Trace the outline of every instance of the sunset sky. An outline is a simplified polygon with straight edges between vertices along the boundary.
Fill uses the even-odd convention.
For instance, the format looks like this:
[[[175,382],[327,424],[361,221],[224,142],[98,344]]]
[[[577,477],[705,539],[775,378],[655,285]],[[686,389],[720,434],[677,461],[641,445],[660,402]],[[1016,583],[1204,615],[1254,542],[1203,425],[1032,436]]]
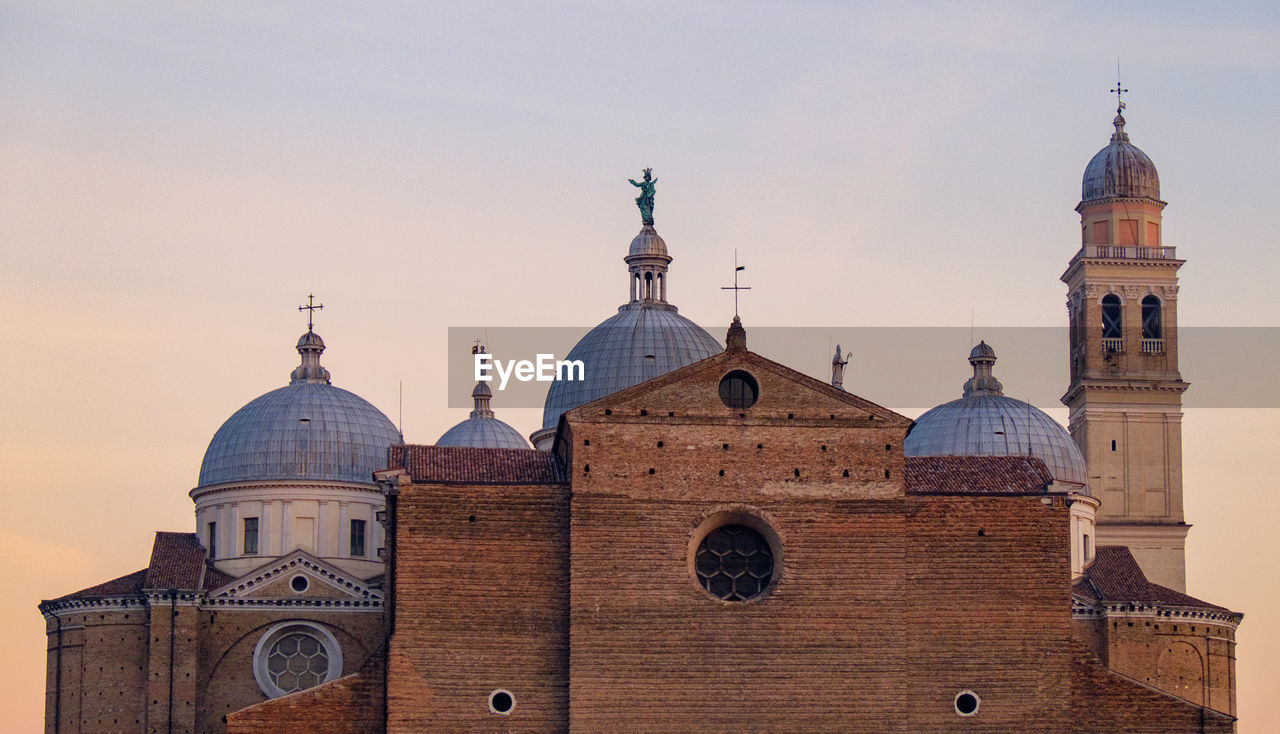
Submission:
[[[409,442],[430,443],[467,411],[447,408],[446,344],[449,327],[591,327],[626,299],[623,254],[639,226],[630,183],[648,165],[659,179],[655,220],[674,257],[668,298],[720,339],[734,311],[728,285],[735,251],[748,268],[741,317],[751,327],[958,326],[1063,326],[1066,316],[1062,271],[1079,246],[1080,174],[1113,130],[1117,57],[1127,93],[1127,131],[1160,169],[1166,241],[1181,257],[1180,325],[1279,327],[1280,11],[1273,4],[1127,3],[581,2],[467,3],[22,3],[0,2],[0,491],[0,648],[0,704],[7,731],[38,732],[42,722],[45,640],[37,603],[145,567],[155,530],[195,530],[190,498],[205,447],[220,423],[253,397],[286,383],[306,321],[295,309],[312,292],[326,306],[317,318],[334,384],[358,393],[399,421]],[[1276,665],[1280,654],[1280,497],[1274,480],[1280,409],[1189,409],[1183,424],[1189,594],[1245,612],[1238,640],[1240,732],[1280,731]],[[858,379],[858,362],[894,359],[844,344],[853,356],[846,388],[877,402],[877,386]],[[937,354],[937,377],[958,389],[968,370],[963,354]],[[493,407],[526,435],[541,425],[541,410],[503,408],[500,395]],[[1260,358],[1246,349],[1210,356],[1224,376]],[[821,358],[791,365],[821,377]],[[929,405],[890,405],[914,416]]]

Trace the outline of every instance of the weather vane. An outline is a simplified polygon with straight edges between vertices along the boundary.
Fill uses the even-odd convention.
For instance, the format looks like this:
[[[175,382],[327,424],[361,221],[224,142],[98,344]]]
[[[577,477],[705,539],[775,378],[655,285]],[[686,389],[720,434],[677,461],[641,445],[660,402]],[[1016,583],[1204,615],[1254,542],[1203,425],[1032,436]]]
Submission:
[[[733,286],[721,287],[722,290],[733,290],[735,302],[735,317],[739,316],[739,305],[738,303],[739,291],[752,289],[750,287],[738,286],[738,273],[745,270],[745,266],[741,266],[737,264],[737,252],[735,249],[734,265],[735,263],[734,278],[734,282]]]
[[[314,311],[323,309],[325,305],[321,304],[316,305],[314,302],[314,296],[309,293],[307,305],[299,306],[298,309],[300,312],[304,310],[308,310],[308,330],[310,333],[313,329],[313,319]]]
[[[1123,88],[1120,81],[1120,69],[1119,60],[1117,60],[1117,83],[1115,88],[1109,91],[1116,94],[1118,103],[1117,112],[1119,113],[1126,108],[1121,95],[1130,91],[1126,88]]]

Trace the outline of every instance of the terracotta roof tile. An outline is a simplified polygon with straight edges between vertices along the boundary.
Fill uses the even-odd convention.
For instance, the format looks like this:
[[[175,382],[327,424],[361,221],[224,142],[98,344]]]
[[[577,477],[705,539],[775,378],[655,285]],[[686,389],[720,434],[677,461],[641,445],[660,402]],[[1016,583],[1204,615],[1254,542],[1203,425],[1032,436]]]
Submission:
[[[909,494],[1025,494],[1044,493],[1046,486],[1054,480],[1042,460],[1034,457],[1016,456],[920,456],[906,458],[906,487]]]
[[[1156,603],[1174,606],[1195,607],[1225,611],[1229,610],[1148,581],[1128,547],[1124,546],[1097,546],[1094,559],[1082,578],[1073,586],[1073,591],[1096,601]]]
[[[532,449],[510,449],[408,445],[390,447],[391,468],[405,468],[416,483],[519,484],[564,484],[568,482],[566,473],[558,457],[550,453]]]
[[[140,594],[143,588],[143,582],[148,570],[143,569],[127,575],[86,588],[59,598],[52,601],[60,601],[87,597],[116,596]]]
[[[211,566],[206,568],[203,586],[203,590],[207,592],[220,588],[236,580],[237,577],[227,574]]]
[[[201,588],[206,552],[193,533],[157,532],[147,574],[144,581],[144,589],[166,589],[173,588],[194,590]]]

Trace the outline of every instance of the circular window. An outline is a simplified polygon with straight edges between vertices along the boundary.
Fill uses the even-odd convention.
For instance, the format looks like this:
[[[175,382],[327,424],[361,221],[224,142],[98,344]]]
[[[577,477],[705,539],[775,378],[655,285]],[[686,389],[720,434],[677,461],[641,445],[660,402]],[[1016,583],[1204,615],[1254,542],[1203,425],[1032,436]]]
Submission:
[[[275,625],[260,639],[255,649],[253,663],[255,679],[264,693],[272,698],[310,688],[340,676],[342,668],[341,650],[336,640],[328,630],[316,624],[298,621]]]
[[[501,689],[496,689],[489,694],[489,708],[492,713],[504,715],[509,715],[514,708],[515,704],[514,696],[511,692]]]
[[[309,587],[309,581],[304,575],[295,575],[290,581],[290,586],[295,593],[304,593]]]
[[[774,572],[774,558],[769,542],[755,529],[739,523],[716,527],[701,540],[695,556],[694,567],[699,581],[704,589],[719,598],[728,601],[744,601],[758,596],[768,588]]]
[[[954,701],[955,712],[961,716],[972,716],[977,713],[980,703],[980,699],[977,694],[969,690],[965,690],[957,694]]]
[[[743,410],[749,408],[757,402],[759,393],[759,386],[755,379],[747,372],[740,370],[734,370],[723,377],[719,385],[719,397],[725,405],[734,410]]]

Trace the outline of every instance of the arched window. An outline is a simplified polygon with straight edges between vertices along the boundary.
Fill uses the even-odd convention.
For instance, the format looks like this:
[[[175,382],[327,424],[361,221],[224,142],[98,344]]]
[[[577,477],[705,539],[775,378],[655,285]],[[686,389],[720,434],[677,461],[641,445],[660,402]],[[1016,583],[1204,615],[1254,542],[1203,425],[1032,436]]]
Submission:
[[[1142,299],[1142,338],[1147,339],[1162,339],[1161,303],[1155,295],[1148,295]]]
[[[1123,338],[1122,319],[1122,302],[1118,295],[1111,293],[1102,298],[1102,337],[1104,341],[1104,347],[1111,351],[1120,351],[1119,340]],[[1116,340],[1110,344],[1104,340]]]

